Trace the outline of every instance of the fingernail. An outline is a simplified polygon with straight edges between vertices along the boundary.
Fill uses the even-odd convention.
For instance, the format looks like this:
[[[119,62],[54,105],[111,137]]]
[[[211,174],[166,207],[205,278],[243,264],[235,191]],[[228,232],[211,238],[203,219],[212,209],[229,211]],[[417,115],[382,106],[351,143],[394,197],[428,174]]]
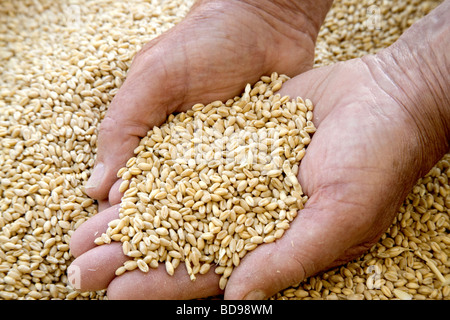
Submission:
[[[252,291],[245,296],[244,299],[245,300],[262,300],[266,299],[266,296],[264,292],[260,290],[257,289],[257,290]]]
[[[102,180],[105,171],[105,167],[102,163],[98,163],[94,168],[94,169],[91,175],[86,184],[85,188],[89,189],[93,188],[97,188],[100,184]]]

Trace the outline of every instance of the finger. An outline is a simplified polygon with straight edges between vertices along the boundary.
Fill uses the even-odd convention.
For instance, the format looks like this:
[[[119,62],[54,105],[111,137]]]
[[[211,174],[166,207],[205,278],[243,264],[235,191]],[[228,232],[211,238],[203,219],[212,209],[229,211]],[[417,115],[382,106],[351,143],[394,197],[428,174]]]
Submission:
[[[76,290],[83,291],[94,291],[106,289],[110,282],[114,279],[116,270],[126,261],[130,259],[123,254],[121,242],[114,242],[110,244],[98,246],[93,248],[76,258],[68,268],[68,277],[69,281]]]
[[[218,287],[219,277],[212,271],[205,275],[198,275],[195,281],[191,281],[184,265],[177,268],[174,276],[169,276],[165,270],[164,266],[145,274],[137,270],[126,273],[114,280],[116,269],[129,259],[123,254],[121,242],[114,242],[107,245],[97,246],[94,241],[101,233],[106,231],[109,222],[119,217],[119,206],[116,205],[94,216],[81,225],[72,236],[70,245],[72,254],[77,257],[72,263],[68,270],[69,280],[76,289],[82,291],[88,291],[105,289],[109,284],[108,293],[113,299],[135,298],[142,299],[164,299],[168,298],[185,299],[190,299],[210,296],[222,293]]]
[[[347,218],[355,215],[348,215],[347,209],[342,208],[338,211],[333,212],[325,209],[311,206],[302,210],[282,237],[273,243],[261,245],[242,259],[241,263],[233,272],[227,284],[225,295],[225,299],[266,299],[286,288],[302,281],[307,277],[325,269],[341,256],[354,240],[348,233],[355,220]],[[332,205],[326,208],[334,208]]]
[[[100,125],[98,140],[98,147],[95,167],[85,187],[88,195],[93,198],[99,200],[106,199],[111,186],[118,180],[117,173],[134,154],[134,150],[138,145],[141,139],[150,129],[155,124],[159,124],[166,118],[161,116],[163,112],[148,114],[150,106],[143,106],[139,107],[141,103],[130,100],[124,103],[122,99],[118,98],[114,102]],[[144,101],[149,100],[145,97],[134,96],[134,100],[140,98]],[[142,119],[153,120],[140,123],[137,119]],[[148,91],[148,88],[140,88],[144,91]],[[123,93],[123,95],[128,95],[128,93]],[[155,119],[147,119],[153,117]]]
[[[107,230],[109,222],[115,219],[119,218],[119,206],[116,205],[105,210],[95,215],[79,226],[75,231],[71,237],[70,244],[70,249],[71,253],[74,257],[78,257],[97,246],[94,242],[94,240]]]
[[[110,206],[111,205],[116,205],[120,203],[123,195],[123,193],[119,191],[119,188],[123,180],[122,179],[118,179],[111,188],[109,192],[108,198]]]
[[[99,200],[97,201],[98,203],[98,212],[101,212],[107,209],[112,206],[108,200]]]
[[[192,299],[213,296],[223,293],[219,288],[219,276],[212,270],[203,275],[197,275],[195,281],[191,280],[183,263],[179,265],[172,276],[167,273],[164,264],[160,264],[157,269],[151,269],[147,274],[137,269],[132,271],[128,271],[116,278],[115,271],[125,263],[129,258],[123,254],[121,242],[113,242],[113,243],[96,247],[84,253],[73,261],[68,270],[68,276],[70,282],[74,288],[80,291],[93,291],[107,289],[108,299]]]
[[[108,287],[107,291],[108,299],[113,300],[119,299],[122,300],[126,299],[167,300],[182,300],[204,298],[214,296],[223,293],[218,286],[220,277],[211,270],[207,273],[203,275],[197,275],[195,281],[191,280],[183,263],[180,263],[172,276],[167,273],[164,264],[160,264],[157,269],[152,269],[148,272],[144,273],[137,269],[123,274],[112,281]]]

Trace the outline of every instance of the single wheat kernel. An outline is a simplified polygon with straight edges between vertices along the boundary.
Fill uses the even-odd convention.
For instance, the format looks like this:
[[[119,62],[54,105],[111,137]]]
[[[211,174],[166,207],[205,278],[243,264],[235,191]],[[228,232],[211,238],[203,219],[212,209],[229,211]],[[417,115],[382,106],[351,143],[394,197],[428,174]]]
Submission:
[[[393,293],[398,299],[403,300],[411,300],[412,298],[412,296],[408,293],[402,290],[398,289],[394,289],[393,292]]]

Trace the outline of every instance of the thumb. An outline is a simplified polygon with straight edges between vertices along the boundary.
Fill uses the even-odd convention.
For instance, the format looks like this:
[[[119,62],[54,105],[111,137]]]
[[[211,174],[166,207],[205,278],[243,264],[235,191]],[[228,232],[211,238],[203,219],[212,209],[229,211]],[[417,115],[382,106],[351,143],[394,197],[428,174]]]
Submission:
[[[111,103],[104,118],[101,123],[99,128],[96,161],[93,171],[85,187],[86,193],[91,197],[98,200],[103,200],[108,198],[108,194],[112,185],[117,181],[117,173],[120,168],[126,165],[127,160],[134,155],[134,150],[139,144],[141,138],[145,136],[150,129],[155,125],[159,125],[165,121],[167,114],[167,107],[158,97],[155,93],[161,92],[160,83],[149,80],[143,70],[139,72],[130,72],[128,77]]]
[[[334,265],[350,246],[351,239],[348,234],[352,221],[340,221],[336,223],[337,217],[341,220],[349,215],[336,211],[332,212],[312,207],[305,207],[293,221],[290,228],[286,231],[282,237],[275,242],[261,245],[249,253],[241,260],[241,264],[233,271],[226,286],[225,299],[236,300],[246,299],[253,300],[267,299],[286,288],[299,283],[308,277]]]

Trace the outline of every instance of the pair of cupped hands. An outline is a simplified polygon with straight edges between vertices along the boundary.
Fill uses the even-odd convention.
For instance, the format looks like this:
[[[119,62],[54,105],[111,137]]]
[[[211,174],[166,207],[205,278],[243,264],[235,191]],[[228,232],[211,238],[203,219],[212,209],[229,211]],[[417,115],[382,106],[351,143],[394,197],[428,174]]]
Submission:
[[[107,289],[108,299],[192,299],[223,294],[225,299],[264,299],[319,272],[357,258],[374,245],[391,224],[400,206],[418,178],[426,173],[448,149],[448,128],[442,117],[435,117],[436,102],[443,107],[448,120],[448,63],[439,54],[439,46],[428,54],[429,47],[418,44],[415,50],[410,50],[431,27],[436,32],[438,20],[448,14],[448,1],[413,26],[392,46],[372,55],[313,69],[315,43],[319,29],[331,5],[330,1],[314,2],[272,1],[198,1],[182,22],[149,43],[135,56],[126,80],[114,98],[100,126],[95,168],[86,186],[86,193],[99,202],[99,213],[89,219],[72,234],[70,249],[75,259],[68,270],[69,280],[76,283],[80,291]],[[252,83],[273,72],[290,75],[291,79],[284,84],[279,94],[310,99],[315,104],[314,121],[317,129],[299,168],[298,179],[309,199],[282,238],[273,243],[261,245],[246,255],[231,276],[224,291],[219,289],[219,277],[213,270],[191,282],[184,265],[180,264],[173,276],[167,274],[163,265],[146,273],[137,269],[116,277],[114,271],[127,260],[120,242],[100,246],[94,245],[94,239],[106,231],[108,222],[118,217],[121,196],[116,172],[133,156],[133,150],[152,127],[163,123],[169,114],[188,110],[194,104],[227,99],[241,93],[247,83]],[[444,60],[444,79],[440,78],[428,56]],[[436,43],[449,44],[435,32]]]

